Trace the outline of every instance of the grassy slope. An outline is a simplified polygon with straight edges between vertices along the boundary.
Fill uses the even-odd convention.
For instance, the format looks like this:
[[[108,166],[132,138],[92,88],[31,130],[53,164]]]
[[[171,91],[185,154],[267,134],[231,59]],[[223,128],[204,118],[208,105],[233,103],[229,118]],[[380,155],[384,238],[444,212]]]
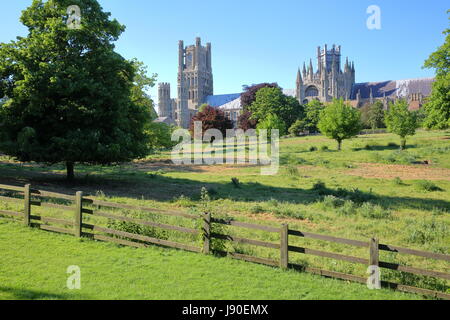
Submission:
[[[0,183],[32,183],[35,187],[71,193],[82,190],[95,195],[97,191],[104,191],[109,200],[154,207],[187,211],[202,210],[199,200],[200,189],[204,186],[215,192],[210,206],[213,212],[225,212],[236,219],[277,226],[286,222],[294,229],[362,240],[377,237],[384,243],[443,253],[450,253],[450,136],[449,132],[421,132],[408,140],[408,151],[400,154],[389,143],[398,142],[398,137],[388,134],[362,136],[345,142],[343,152],[335,152],[336,143],[321,136],[281,140],[282,167],[276,176],[261,176],[259,167],[233,167],[209,166],[205,167],[177,166],[160,162],[156,163],[140,162],[115,167],[77,166],[77,173],[81,178],[75,185],[68,185],[60,178],[64,172],[62,166],[23,166],[14,162],[0,161]],[[319,180],[323,181],[330,190],[357,188],[366,193],[371,192],[375,198],[369,201],[391,214],[390,218],[375,219],[366,217],[358,213],[347,215],[339,213],[337,209],[324,206],[323,199],[312,187]],[[347,263],[297,254],[291,254],[291,262],[360,275],[365,275],[365,267]],[[323,242],[291,238],[292,244],[327,251],[367,258],[367,250]],[[386,261],[396,261],[412,266],[449,272],[448,263],[406,255],[389,255],[383,252],[382,259]],[[417,169],[425,177],[433,175],[435,179],[433,183],[443,191],[429,192],[420,189],[415,175],[410,173]],[[277,259],[279,253],[248,246],[234,248],[242,252]],[[276,238],[241,229],[237,235],[249,238],[278,242]],[[375,176],[368,176],[364,163],[376,163],[378,167]],[[289,174],[285,166],[291,162],[300,170],[298,175]],[[386,271],[382,277],[395,281],[403,280]],[[236,176],[241,182],[241,188],[237,189],[229,181]],[[311,146],[318,148],[328,146],[330,150],[309,152]],[[432,165],[416,165],[412,162],[430,160]],[[422,286],[416,279],[409,279],[405,284]],[[0,208],[15,210],[14,206],[0,203]],[[388,165],[393,166],[393,174],[386,176]],[[53,216],[61,215],[46,208],[46,213]],[[397,175],[403,178],[399,184],[393,180]],[[432,284],[424,287],[435,289],[436,285]],[[230,233],[236,230],[225,230]]]
[[[419,299],[420,297],[387,290],[374,291],[367,289],[364,285],[349,283],[291,271],[287,272],[272,268],[224,258],[218,258],[168,249],[155,248],[135,249],[87,240],[79,240],[69,236],[54,234],[26,228],[15,223],[10,223],[0,219],[0,299],[236,299],[240,300],[261,299],[283,299],[287,300],[296,299]],[[81,269],[81,290],[71,291],[65,288],[67,277],[66,270],[69,265],[78,265]]]

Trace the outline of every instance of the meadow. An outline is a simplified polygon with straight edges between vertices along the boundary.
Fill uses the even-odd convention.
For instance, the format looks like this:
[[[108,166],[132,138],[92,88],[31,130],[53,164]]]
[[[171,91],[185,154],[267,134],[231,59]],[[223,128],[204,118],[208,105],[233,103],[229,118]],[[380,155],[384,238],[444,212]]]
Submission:
[[[4,156],[0,161],[0,183],[22,185],[30,182],[34,188],[71,194],[79,190],[109,201],[198,213],[207,210],[218,216],[230,217],[237,220],[276,226],[287,222],[293,229],[366,241],[374,236],[384,243],[445,254],[450,253],[450,131],[419,131],[416,136],[409,138],[406,151],[399,152],[399,138],[390,134],[363,135],[343,143],[343,152],[336,151],[336,143],[322,136],[281,139],[280,143],[281,165],[279,173],[274,176],[261,176],[259,166],[220,165],[216,166],[172,165],[169,153],[154,154],[148,159],[111,167],[77,165],[78,180],[73,183],[65,182],[63,165],[22,164]],[[348,263],[299,255],[291,256],[292,261],[298,264],[360,275],[366,275],[366,268]],[[435,278],[413,276],[398,272],[384,271],[382,278],[440,291],[449,291],[449,283]],[[449,272],[450,268],[446,262],[383,252],[383,261],[399,261],[403,264]],[[296,244],[314,249],[365,257],[367,252],[357,248],[299,238]],[[278,252],[246,245],[227,245],[234,251],[271,258],[277,257]],[[264,233],[230,229],[225,226],[222,231],[255,239],[277,241]],[[0,203],[2,209],[14,209],[12,204]],[[201,193],[202,187],[207,191],[207,200]],[[198,239],[186,238],[186,242],[195,243]],[[171,238],[177,236],[169,233],[160,236]],[[129,212],[126,214],[143,216],[143,213]],[[118,227],[125,229],[134,227],[126,224]],[[55,210],[49,213],[55,216],[62,215]]]

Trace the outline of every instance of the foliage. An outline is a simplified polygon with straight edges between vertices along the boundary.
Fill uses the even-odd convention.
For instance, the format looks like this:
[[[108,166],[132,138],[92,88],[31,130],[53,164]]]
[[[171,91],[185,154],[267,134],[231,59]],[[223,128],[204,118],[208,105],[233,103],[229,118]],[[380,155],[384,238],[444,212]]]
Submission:
[[[277,115],[273,114],[268,114],[257,126],[257,130],[263,130],[263,129],[267,130],[268,138],[272,138],[272,130],[279,130],[279,136],[282,136],[286,134],[286,126],[285,124]]]
[[[292,124],[288,131],[292,136],[300,136],[304,134],[307,130],[309,128],[308,124],[306,120],[298,120]]]
[[[444,31],[444,35],[446,35],[445,43],[434,52],[430,56],[425,62],[424,67],[428,68],[432,68],[436,70],[436,80],[433,84],[433,88],[431,96],[429,97],[425,106],[427,113],[427,117],[424,124],[427,128],[440,129],[446,129],[450,127],[450,48],[450,27]]]
[[[346,105],[342,99],[338,100],[335,100],[322,111],[318,125],[318,127],[323,134],[328,137],[337,141],[338,143],[338,150],[341,150],[342,140],[349,139],[355,136],[360,132],[362,127],[360,117],[360,112],[350,106]]]
[[[406,240],[411,243],[420,244],[428,244],[432,242],[436,241],[440,239],[444,239],[449,236],[450,232],[448,225],[444,223],[440,223],[434,219],[430,221],[425,220],[419,221],[410,221],[406,231],[408,235]]]
[[[312,100],[312,101],[305,105],[305,114],[306,128],[310,133],[314,133],[319,132],[318,125],[320,119],[320,115],[321,113],[325,108],[325,107],[320,101],[316,100]]]
[[[389,132],[394,133],[400,136],[401,140],[401,150],[405,149],[406,145],[406,137],[415,135],[418,127],[417,117],[417,113],[409,111],[408,103],[404,100],[399,100],[394,103],[391,103],[389,109],[385,114],[385,121]]]
[[[115,20],[110,20],[110,14],[103,12],[97,0],[51,0],[46,2],[34,0],[30,7],[22,12],[21,21],[29,30],[28,35],[6,44],[0,44],[0,97],[9,97],[0,110],[0,149],[5,153],[25,162],[32,161],[48,163],[66,162],[69,179],[73,178],[73,163],[108,164],[126,161],[145,156],[148,150],[148,137],[144,129],[152,117],[150,102],[140,89],[153,83],[151,78],[142,78],[143,65],[135,61],[128,61],[114,51],[114,43],[126,28]],[[65,23],[68,5],[77,5],[81,8],[82,22],[80,29],[69,29]]]
[[[419,189],[424,191],[429,192],[443,191],[442,189],[432,182],[427,180],[421,180],[417,182],[417,185]]]
[[[238,128],[239,128],[245,131],[252,129],[256,129],[257,124],[257,120],[252,119],[252,113],[248,111],[244,110],[242,114],[238,117]]]
[[[234,177],[230,179],[232,180],[231,181],[233,186],[238,189],[242,187],[241,186],[239,179],[235,177]]]
[[[198,112],[195,116],[193,116],[191,121],[190,128],[191,135],[194,136],[194,122],[202,122],[202,133],[201,131],[202,136],[208,130],[212,129],[216,129],[221,132],[223,137],[227,136],[226,135],[226,131],[233,128],[233,122],[227,118],[224,112],[216,108],[210,106],[206,106],[202,112]]]
[[[250,86],[245,86],[243,87],[244,91],[241,95],[241,102],[242,108],[243,108],[245,112],[249,106],[256,100],[256,94],[260,89],[265,88],[279,88],[278,84],[276,83],[260,83],[262,84],[258,84]]]
[[[373,129],[373,130],[385,127],[384,120],[384,106],[381,101],[377,100],[373,104],[369,104],[361,108],[361,119],[365,128]]]
[[[260,122],[266,120],[269,114],[276,115],[280,120],[284,122],[286,128],[289,128],[295,121],[303,116],[303,108],[295,98],[284,95],[280,88],[263,88],[256,92],[256,99],[251,105],[247,107],[252,114],[252,118]]]
[[[174,128],[164,123],[159,123],[153,122],[149,124],[147,129],[148,131],[147,133],[149,137],[149,149],[152,151],[167,149],[174,147],[177,144],[171,140],[171,136]]]

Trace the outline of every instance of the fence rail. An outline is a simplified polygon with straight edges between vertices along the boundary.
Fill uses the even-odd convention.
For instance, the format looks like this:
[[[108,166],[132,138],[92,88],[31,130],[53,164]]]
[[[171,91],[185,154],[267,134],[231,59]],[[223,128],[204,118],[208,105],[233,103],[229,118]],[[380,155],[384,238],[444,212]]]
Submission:
[[[450,255],[405,248],[386,244],[380,244],[377,239],[362,241],[300,231],[291,229],[285,224],[275,227],[215,218],[208,212],[201,216],[180,212],[102,201],[89,197],[85,197],[82,192],[77,192],[75,196],[33,189],[28,185],[21,187],[0,184],[0,190],[7,190],[6,194],[0,196],[0,201],[23,203],[23,213],[9,210],[0,210],[0,215],[8,217],[21,219],[25,225],[48,231],[73,235],[77,237],[87,237],[98,241],[111,242],[121,245],[143,248],[156,245],[207,254],[212,252],[237,259],[286,269],[291,268],[324,276],[363,283],[367,282],[366,278],[360,276],[302,266],[294,263],[290,263],[289,254],[294,253],[347,262],[361,265],[372,266],[423,276],[450,280],[450,274],[446,272],[430,270],[402,265],[392,262],[380,261],[380,251],[384,251],[417,256],[428,259],[432,259],[450,262]],[[110,220],[133,223],[140,226],[145,226],[192,235],[202,236],[203,244],[198,246],[117,230],[112,228],[84,222],[85,217],[98,217]],[[347,245],[367,249],[368,258],[355,257],[338,253],[328,252],[289,244],[290,236]],[[177,217],[202,222],[202,230],[109,213],[104,210],[111,210],[118,209],[139,211],[167,217]],[[278,251],[280,259],[276,260],[253,256],[235,252],[213,250],[212,243],[213,238],[233,243],[250,245]],[[280,235],[277,243],[244,238],[239,236],[214,232],[213,224],[260,231]],[[450,300],[450,294],[442,292],[398,284],[385,281],[380,281],[383,286],[398,290]],[[73,220],[40,216],[32,213],[35,206],[73,212]],[[72,203],[63,205],[43,201],[57,199]],[[8,194],[13,192],[14,196]]]

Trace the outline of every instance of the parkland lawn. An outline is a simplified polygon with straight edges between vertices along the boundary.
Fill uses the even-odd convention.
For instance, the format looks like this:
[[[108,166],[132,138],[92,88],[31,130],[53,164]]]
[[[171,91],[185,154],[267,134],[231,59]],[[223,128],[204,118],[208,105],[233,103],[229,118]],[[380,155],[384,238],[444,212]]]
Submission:
[[[274,176],[261,176],[261,167],[230,165],[203,166],[187,165],[177,166],[171,163],[169,153],[154,154],[148,159],[111,167],[80,165],[76,167],[77,181],[69,184],[64,179],[65,170],[62,165],[49,166],[32,163],[19,163],[7,157],[0,157],[0,184],[23,185],[30,182],[34,188],[74,195],[78,191],[109,201],[199,214],[206,209],[200,197],[202,187],[209,191],[211,201],[207,203],[207,210],[214,215],[225,215],[236,220],[274,226],[287,223],[291,229],[365,241],[373,237],[379,238],[380,243],[445,254],[450,254],[450,131],[419,131],[417,135],[408,139],[408,149],[402,152],[398,150],[399,137],[391,134],[364,135],[343,142],[343,152],[336,151],[336,143],[322,136],[282,139],[280,143],[281,170]],[[356,296],[347,295],[350,289],[342,290],[341,283],[300,274],[291,274],[254,265],[172,251],[149,249],[145,253],[153,264],[157,260],[166,261],[162,270],[176,269],[174,279],[165,273],[160,274],[161,264],[153,269],[139,266],[134,257],[143,251],[83,242],[94,254],[83,261],[84,270],[96,270],[98,261],[106,270],[128,266],[128,261],[135,261],[130,267],[140,290],[129,289],[135,282],[110,274],[111,281],[95,286],[116,286],[114,292],[105,291],[101,297],[137,297],[210,298],[275,298],[372,298],[373,292],[364,294],[361,285],[352,285],[344,288],[355,288]],[[71,239],[31,232],[38,239],[21,242],[21,237],[10,238],[19,228],[1,234],[3,247],[5,236],[10,240],[7,249],[15,248],[8,264],[2,257],[1,264],[9,270],[21,270],[21,254],[31,266],[37,260],[43,269],[57,271],[59,256],[27,253],[28,246],[46,242],[43,238],[62,239],[60,251],[64,252],[64,241],[70,244],[67,251],[84,255]],[[366,276],[366,267],[344,262],[292,253],[289,258],[291,263],[361,276]],[[414,276],[389,270],[383,270],[381,279],[450,293],[449,281]],[[415,267],[450,273],[448,262],[400,254],[382,252],[380,260]],[[320,241],[290,237],[290,244],[309,248],[368,259],[368,250]],[[277,250],[227,243],[227,250],[272,259],[280,258]],[[226,227],[221,231],[235,236],[278,243],[279,239],[266,233]],[[8,277],[10,288],[46,288],[50,294],[56,292],[42,283],[33,286],[22,277],[33,277],[32,273],[18,272],[18,278]],[[198,240],[165,233],[151,236],[163,236],[167,239],[197,245]],[[38,214],[64,218],[64,213],[42,208],[36,208]],[[0,210],[24,210],[14,204],[0,202]],[[165,294],[143,290],[141,286],[159,287]],[[317,290],[324,283],[335,283],[337,289]],[[203,279],[201,270],[223,270]],[[163,223],[174,223],[193,228],[198,227],[181,221],[157,221]],[[167,291],[168,285],[163,280],[167,276],[177,290]],[[229,283],[228,274],[236,274],[238,281]],[[154,219],[152,215],[130,212],[143,218]],[[245,289],[233,291],[233,286],[245,285]],[[206,290],[203,283],[208,283],[215,290]],[[45,273],[42,277],[52,283],[51,276]],[[238,185],[231,183],[232,177],[240,180]],[[91,292],[87,292],[87,298],[98,298]],[[190,265],[196,266],[190,274],[181,270],[191,270]],[[16,254],[19,263],[12,263]],[[222,291],[215,289],[224,284]],[[266,281],[271,289],[264,288]],[[259,280],[251,280],[254,274]],[[110,258],[116,263],[109,265]],[[89,281],[83,289],[88,290]]]
[[[0,220],[0,299],[146,299],[150,300],[181,299],[232,299],[243,300],[266,299],[270,300],[335,299],[418,299],[422,297],[388,290],[369,290],[366,286],[292,271],[283,271],[273,268],[235,260],[154,247],[138,249],[87,240],[79,240],[73,237],[26,228],[18,224]],[[81,290],[70,290],[65,286],[68,277],[67,268],[72,265],[79,266],[81,271]]]

